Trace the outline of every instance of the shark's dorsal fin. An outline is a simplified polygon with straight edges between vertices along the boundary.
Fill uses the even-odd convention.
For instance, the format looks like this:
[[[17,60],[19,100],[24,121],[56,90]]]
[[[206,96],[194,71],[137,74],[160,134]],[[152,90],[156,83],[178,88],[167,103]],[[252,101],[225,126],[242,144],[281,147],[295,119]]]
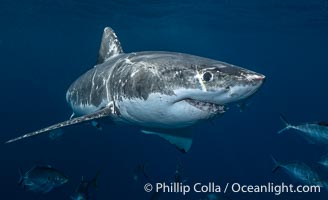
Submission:
[[[114,31],[110,27],[106,27],[103,32],[102,39],[100,47],[99,52],[97,63],[97,64],[101,64],[102,63],[107,59],[111,57],[119,54],[124,52],[123,51],[121,45]]]
[[[113,108],[112,106],[108,106],[92,114],[86,115],[68,120],[63,122],[58,123],[42,129],[32,132],[26,134],[10,140],[5,143],[11,143],[16,141],[34,136],[40,135],[40,134],[55,130],[61,128],[69,126],[83,123],[92,121],[93,120],[102,118],[110,116],[113,112]]]

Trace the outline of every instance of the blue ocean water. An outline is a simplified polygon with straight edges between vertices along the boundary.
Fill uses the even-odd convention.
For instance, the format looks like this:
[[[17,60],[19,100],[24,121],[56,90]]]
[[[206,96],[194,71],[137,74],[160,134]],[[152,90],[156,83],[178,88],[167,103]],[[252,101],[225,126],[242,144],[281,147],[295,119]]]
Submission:
[[[265,74],[267,79],[260,91],[252,98],[248,107],[242,112],[233,107],[222,117],[211,123],[202,124],[194,128],[194,143],[189,153],[183,154],[158,137],[144,135],[134,128],[108,125],[101,132],[89,125],[66,128],[64,136],[55,142],[44,136],[11,144],[0,144],[1,169],[0,174],[0,199],[70,199],[82,176],[92,178],[97,170],[101,170],[98,189],[94,199],[150,199],[150,193],[146,193],[143,188],[145,183],[168,182],[172,180],[177,163],[182,162],[185,177],[189,184],[214,182],[221,185],[235,182],[252,185],[262,185],[270,182],[298,184],[281,171],[272,174],[273,164],[271,154],[283,161],[303,161],[317,171],[323,179],[328,179],[327,170],[316,163],[328,151],[324,145],[312,145],[292,131],[279,135],[275,133],[283,127],[278,115],[283,112],[290,121],[295,123],[327,120],[328,26],[328,0],[290,0],[244,1],[240,0],[166,1],[154,1],[56,0],[37,0],[23,1],[0,0],[0,55],[1,77],[0,81],[1,97],[1,142],[22,134],[68,119],[72,112],[64,99],[66,90],[73,81],[95,64],[103,28],[108,25],[115,30],[125,52],[152,50],[162,50],[188,53],[227,62]],[[37,164],[50,164],[68,175],[70,180],[67,184],[45,195],[36,194],[24,191],[17,183],[19,177],[18,168],[26,170]],[[284,193],[278,196],[271,193],[234,193],[230,191],[227,195],[232,199],[327,199],[328,193],[323,190],[319,193]],[[207,194],[192,192],[186,195],[170,193],[162,194],[161,199],[203,199]],[[133,181],[133,171],[139,163],[146,163],[149,180]]]

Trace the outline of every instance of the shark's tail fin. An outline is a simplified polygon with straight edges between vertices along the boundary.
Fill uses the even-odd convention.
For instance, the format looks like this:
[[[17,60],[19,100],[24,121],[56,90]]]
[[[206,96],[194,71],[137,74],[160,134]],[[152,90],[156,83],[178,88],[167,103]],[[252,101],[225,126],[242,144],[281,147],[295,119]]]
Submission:
[[[291,129],[289,128],[293,128],[293,127],[284,116],[285,115],[280,114],[280,118],[285,125],[285,128],[284,128],[279,131],[278,130],[278,134],[280,134],[285,131]]]
[[[274,173],[279,169],[281,165],[273,155],[271,155],[271,157],[274,163],[274,168],[273,166],[272,172]]]
[[[24,175],[23,170],[19,168],[18,170],[19,174],[20,178],[19,176],[18,184],[21,185],[23,184],[24,179]]]

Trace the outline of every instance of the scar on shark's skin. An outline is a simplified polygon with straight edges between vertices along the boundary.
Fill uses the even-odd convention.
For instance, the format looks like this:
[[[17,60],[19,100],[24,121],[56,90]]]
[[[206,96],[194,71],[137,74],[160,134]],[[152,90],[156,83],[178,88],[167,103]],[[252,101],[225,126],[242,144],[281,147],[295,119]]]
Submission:
[[[96,127],[100,128],[98,121],[108,122],[138,127],[142,133],[157,135],[174,145],[181,151],[186,152],[190,149],[192,142],[192,136],[191,129],[193,125],[210,120],[226,112],[225,107],[229,104],[245,100],[254,94],[261,86],[265,79],[264,75],[220,61],[182,53],[157,51],[151,51],[128,53],[124,53],[117,36],[111,28],[107,27],[104,30],[96,65],[73,82],[66,93],[66,100],[74,112],[70,119],[10,140],[7,143],[27,138],[61,128],[84,123],[91,123]]]
[[[206,86],[204,83],[204,80],[203,82],[202,77],[198,71],[197,69],[196,71],[196,77],[198,80],[200,84],[203,91],[206,92],[207,91]]]

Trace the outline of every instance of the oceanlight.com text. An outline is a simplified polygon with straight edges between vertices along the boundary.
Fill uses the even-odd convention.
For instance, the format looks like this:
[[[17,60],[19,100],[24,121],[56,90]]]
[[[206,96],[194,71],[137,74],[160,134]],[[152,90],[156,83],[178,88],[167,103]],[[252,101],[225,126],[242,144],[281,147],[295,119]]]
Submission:
[[[218,184],[214,182],[202,183],[200,182],[192,184],[187,184],[175,182],[165,183],[167,182],[154,183],[156,184],[146,183],[144,186],[144,190],[147,192],[156,191],[154,192],[173,193],[181,193],[185,195],[191,192],[200,193],[261,193],[272,193],[275,195],[280,195],[283,193],[316,193],[321,192],[321,187],[317,185],[300,185],[286,184],[283,182],[278,184],[270,182],[266,184],[256,185],[251,185],[243,184],[235,182],[234,183]]]

